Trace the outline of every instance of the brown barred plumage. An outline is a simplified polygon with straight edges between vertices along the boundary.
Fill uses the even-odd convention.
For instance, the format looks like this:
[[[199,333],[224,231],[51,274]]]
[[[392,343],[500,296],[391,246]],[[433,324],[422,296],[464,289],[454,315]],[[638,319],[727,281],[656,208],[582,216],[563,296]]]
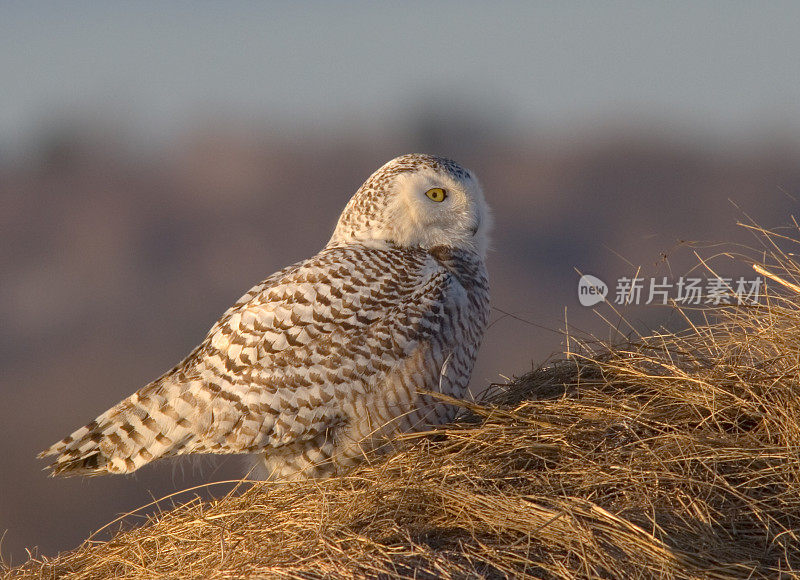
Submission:
[[[253,477],[286,479],[324,476],[357,462],[366,449],[385,444],[395,432],[420,429],[451,420],[456,409],[419,392],[427,389],[459,397],[464,394],[488,316],[488,286],[484,264],[490,219],[479,184],[470,172],[450,160],[416,153],[397,158],[376,171],[353,196],[341,216],[330,242],[318,255],[277,272],[250,290],[218,320],[200,345],[177,366],[40,455],[57,457],[50,467],[55,475],[129,473],[158,458],[189,453],[249,453],[257,457]],[[425,195],[432,188],[443,188],[446,198],[438,202]]]

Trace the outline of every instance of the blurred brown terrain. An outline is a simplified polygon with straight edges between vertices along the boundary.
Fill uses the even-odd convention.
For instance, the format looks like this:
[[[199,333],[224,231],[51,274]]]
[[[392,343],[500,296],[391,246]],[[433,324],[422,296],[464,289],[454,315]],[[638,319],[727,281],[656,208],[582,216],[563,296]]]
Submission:
[[[325,245],[338,215],[351,194],[374,169],[398,154],[420,150],[452,157],[479,174],[495,214],[494,249],[489,258],[495,312],[471,382],[475,393],[502,376],[520,375],[564,348],[564,314],[573,326],[608,337],[607,325],[577,301],[577,268],[612,283],[643,265],[643,275],[676,276],[695,261],[681,239],[750,243],[752,236],[734,224],[748,216],[767,228],[788,222],[800,195],[800,147],[781,138],[754,139],[743,144],[698,143],[650,128],[588,131],[579,137],[560,138],[492,133],[486,126],[437,121],[435,115],[424,117],[404,135],[294,135],[209,124],[146,153],[126,146],[126,138],[72,128],[44,136],[35,155],[18,160],[0,159],[0,398],[3,466],[0,477],[0,531],[7,530],[0,547],[6,563],[21,563],[27,547],[48,555],[73,547],[116,515],[193,484],[241,476],[238,459],[155,464],[130,477],[49,480],[34,455],[171,367],[199,341],[218,316],[253,284],[283,266],[311,255]],[[634,309],[632,319],[647,327],[681,325],[680,318],[667,308]],[[725,260],[719,266],[726,276],[748,271]]]

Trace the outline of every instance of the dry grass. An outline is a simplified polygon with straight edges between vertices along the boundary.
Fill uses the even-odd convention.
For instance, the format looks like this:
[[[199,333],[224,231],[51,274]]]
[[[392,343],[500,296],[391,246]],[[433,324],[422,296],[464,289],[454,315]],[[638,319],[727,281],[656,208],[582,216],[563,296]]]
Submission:
[[[481,404],[469,405],[469,417],[437,435],[409,436],[405,448],[343,477],[315,482],[284,484],[246,484],[217,502],[190,501],[104,543],[89,543],[53,559],[34,560],[8,572],[8,577],[124,578],[357,577],[462,578],[466,577],[625,578],[727,578],[800,576],[800,296],[789,286],[798,282],[800,267],[777,247],[793,243],[772,232],[763,241],[774,245],[760,267],[787,284],[770,282],[770,294],[761,305],[715,310],[713,320],[681,334],[656,334],[619,349],[606,347],[591,356],[572,356],[537,370],[495,391]]]

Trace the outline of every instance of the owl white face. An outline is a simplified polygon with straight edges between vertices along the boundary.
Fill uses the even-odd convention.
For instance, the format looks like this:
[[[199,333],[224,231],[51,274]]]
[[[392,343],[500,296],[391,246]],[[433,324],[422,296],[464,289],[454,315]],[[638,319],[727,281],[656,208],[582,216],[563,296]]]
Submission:
[[[491,216],[479,183],[472,173],[450,160],[428,155],[410,154],[396,158],[382,167],[371,176],[351,199],[340,218],[330,243],[372,240],[390,242],[405,247],[431,248],[441,246],[474,251],[484,258],[488,247]]]
[[[399,174],[391,186],[392,192],[386,209],[394,230],[394,242],[403,246],[416,246],[426,249],[441,245],[455,248],[469,249],[484,257],[488,244],[488,231],[490,227],[490,215],[480,185],[471,174],[464,177],[422,166],[419,170]]]

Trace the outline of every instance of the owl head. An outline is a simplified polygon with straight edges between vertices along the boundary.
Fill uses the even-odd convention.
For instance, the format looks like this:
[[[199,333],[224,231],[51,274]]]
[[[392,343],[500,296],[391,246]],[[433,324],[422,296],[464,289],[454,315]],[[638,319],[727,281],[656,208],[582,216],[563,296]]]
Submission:
[[[393,159],[371,175],[350,200],[340,217],[329,245],[359,241],[376,241],[389,242],[402,247],[429,249],[440,246],[473,251],[484,258],[488,247],[491,216],[480,185],[473,173],[449,159],[423,154],[408,154]]]

